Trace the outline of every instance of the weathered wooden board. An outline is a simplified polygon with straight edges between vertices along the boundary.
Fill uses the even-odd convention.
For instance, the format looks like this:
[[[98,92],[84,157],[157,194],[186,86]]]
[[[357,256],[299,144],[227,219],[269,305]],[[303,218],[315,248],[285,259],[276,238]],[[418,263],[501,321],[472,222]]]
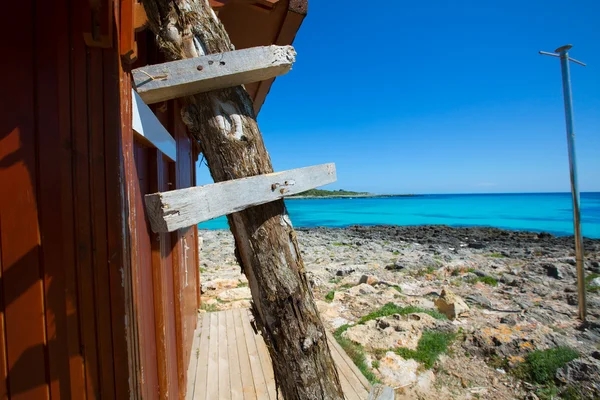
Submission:
[[[137,91],[146,104],[150,104],[191,95],[203,92],[266,80],[287,73],[295,60],[295,52],[292,46],[273,46],[257,47],[216,54],[205,55],[193,58],[146,66],[132,71]]]
[[[153,112],[144,102],[136,92],[132,88],[132,127],[135,132],[156,147],[172,161],[176,161],[176,143],[174,139],[164,127]]]
[[[147,212],[153,232],[170,232],[221,216],[244,210],[249,207],[273,201],[289,195],[297,194],[313,188],[331,183],[336,180],[335,164],[329,163],[320,165],[255,176],[212,184],[208,185],[152,194],[145,196]]]

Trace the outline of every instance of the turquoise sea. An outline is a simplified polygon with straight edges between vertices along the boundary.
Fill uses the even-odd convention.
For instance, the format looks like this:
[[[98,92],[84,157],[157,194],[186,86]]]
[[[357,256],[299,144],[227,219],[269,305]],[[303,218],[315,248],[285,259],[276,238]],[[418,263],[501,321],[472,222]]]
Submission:
[[[458,227],[471,226],[487,226],[513,230],[542,231],[558,235],[573,235],[571,193],[529,193],[525,194],[460,194],[424,195],[409,197],[336,199],[305,199],[285,200],[293,224],[297,227],[344,227],[352,225],[418,225],[441,224]],[[582,230],[585,237],[600,238],[600,192],[591,193],[581,193]],[[203,229],[228,229],[226,218],[222,217],[198,225]]]

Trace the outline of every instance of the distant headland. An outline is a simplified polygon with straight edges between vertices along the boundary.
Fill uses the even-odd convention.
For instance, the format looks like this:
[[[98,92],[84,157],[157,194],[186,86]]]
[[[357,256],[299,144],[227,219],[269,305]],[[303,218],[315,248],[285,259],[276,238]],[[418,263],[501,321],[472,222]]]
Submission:
[[[374,194],[366,192],[361,192],[347,191],[342,189],[330,191],[331,190],[311,189],[310,190],[294,195],[285,198],[288,199],[312,199],[335,198],[376,198],[399,197],[408,197],[419,196],[412,194]]]

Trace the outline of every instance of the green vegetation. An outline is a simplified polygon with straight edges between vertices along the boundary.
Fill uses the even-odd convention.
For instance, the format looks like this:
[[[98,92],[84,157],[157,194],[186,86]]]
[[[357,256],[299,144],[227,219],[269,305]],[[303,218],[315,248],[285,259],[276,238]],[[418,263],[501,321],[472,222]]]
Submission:
[[[449,346],[455,338],[456,334],[431,331],[424,331],[419,341],[416,350],[412,350],[404,348],[398,348],[394,350],[397,354],[406,359],[411,358],[423,364],[428,369],[432,368],[439,355],[447,352]]]
[[[344,289],[348,289],[353,287],[357,285],[351,283],[347,283],[340,286],[340,288]]]
[[[202,303],[200,309],[209,312],[214,312],[219,310],[217,305],[213,303],[212,304]]]
[[[400,293],[402,293],[402,288],[400,286],[396,285],[395,285],[391,287]]]
[[[425,268],[420,269],[414,274],[419,277],[420,277],[424,276],[428,274],[433,274],[437,269],[437,267],[435,266],[430,265]]]
[[[366,192],[358,192],[342,190],[342,189],[335,191],[324,190],[318,189],[311,189],[306,191],[289,197],[301,196],[318,197],[342,196],[357,196],[355,195],[363,196],[371,194]]]
[[[596,278],[600,277],[600,274],[594,273],[590,273],[592,274],[587,275],[585,279],[586,285],[586,290],[590,292],[596,292],[600,291],[600,287],[595,286],[591,286],[591,281]]]
[[[372,368],[377,369],[379,368],[380,364],[379,360],[373,360],[372,363]]]
[[[527,356],[524,363],[515,368],[513,372],[517,377],[540,384],[552,384],[557,370],[569,362],[581,356],[578,352],[568,347],[558,347],[547,350],[538,350],[534,351]]]
[[[205,268],[201,267],[200,266],[199,271],[202,273],[206,273],[207,271]]]
[[[248,286],[248,282],[240,281],[237,286],[238,288],[242,287],[246,287]]]
[[[335,284],[339,283],[342,279],[341,277],[336,277],[331,279],[330,278],[329,283]]]
[[[332,244],[332,245],[337,247],[346,246],[351,246],[351,244],[348,244],[339,242],[335,242],[333,243]]]
[[[325,299],[328,303],[329,302],[333,301],[335,293],[335,292],[333,289],[326,294]]]
[[[478,277],[470,278],[468,281],[469,283],[474,284],[478,282],[482,282],[490,286],[492,286],[497,287],[498,283],[497,279],[494,278],[489,276],[483,276],[485,277],[476,276]]]
[[[396,256],[400,254],[400,253],[401,252],[396,250],[391,253]]]
[[[503,254],[495,252],[495,253],[486,254],[485,256],[487,257],[494,258],[505,258],[505,256]]]
[[[358,322],[359,324],[363,324],[371,320],[378,318],[396,314],[405,315],[415,313],[425,313],[437,319],[442,320],[448,319],[445,315],[433,310],[424,309],[419,307],[410,306],[404,307],[400,307],[392,303],[388,303],[379,309],[362,317]]]
[[[346,324],[341,326],[333,333],[336,340],[342,348],[351,359],[368,381],[372,384],[378,383],[378,380],[367,364],[363,348],[361,345],[341,336],[350,326]]]

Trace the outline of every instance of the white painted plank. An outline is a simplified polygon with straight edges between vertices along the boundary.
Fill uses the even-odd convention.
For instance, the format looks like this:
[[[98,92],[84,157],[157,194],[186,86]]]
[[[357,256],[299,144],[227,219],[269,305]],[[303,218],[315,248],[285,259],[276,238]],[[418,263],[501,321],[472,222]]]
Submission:
[[[147,212],[153,232],[170,232],[221,216],[244,210],[249,207],[273,201],[288,195],[298,194],[307,190],[334,182],[336,178],[335,164],[331,163],[239,179],[202,186],[146,195],[145,197]]]
[[[176,143],[174,139],[164,127],[152,111],[144,102],[136,92],[132,89],[132,127],[135,132],[161,151],[164,154],[173,161],[176,161]]]
[[[150,104],[191,95],[203,92],[266,80],[286,73],[290,70],[296,54],[292,46],[273,46],[256,47],[217,54],[204,55],[194,58],[141,67],[132,71],[134,81],[137,91],[146,104]]]

